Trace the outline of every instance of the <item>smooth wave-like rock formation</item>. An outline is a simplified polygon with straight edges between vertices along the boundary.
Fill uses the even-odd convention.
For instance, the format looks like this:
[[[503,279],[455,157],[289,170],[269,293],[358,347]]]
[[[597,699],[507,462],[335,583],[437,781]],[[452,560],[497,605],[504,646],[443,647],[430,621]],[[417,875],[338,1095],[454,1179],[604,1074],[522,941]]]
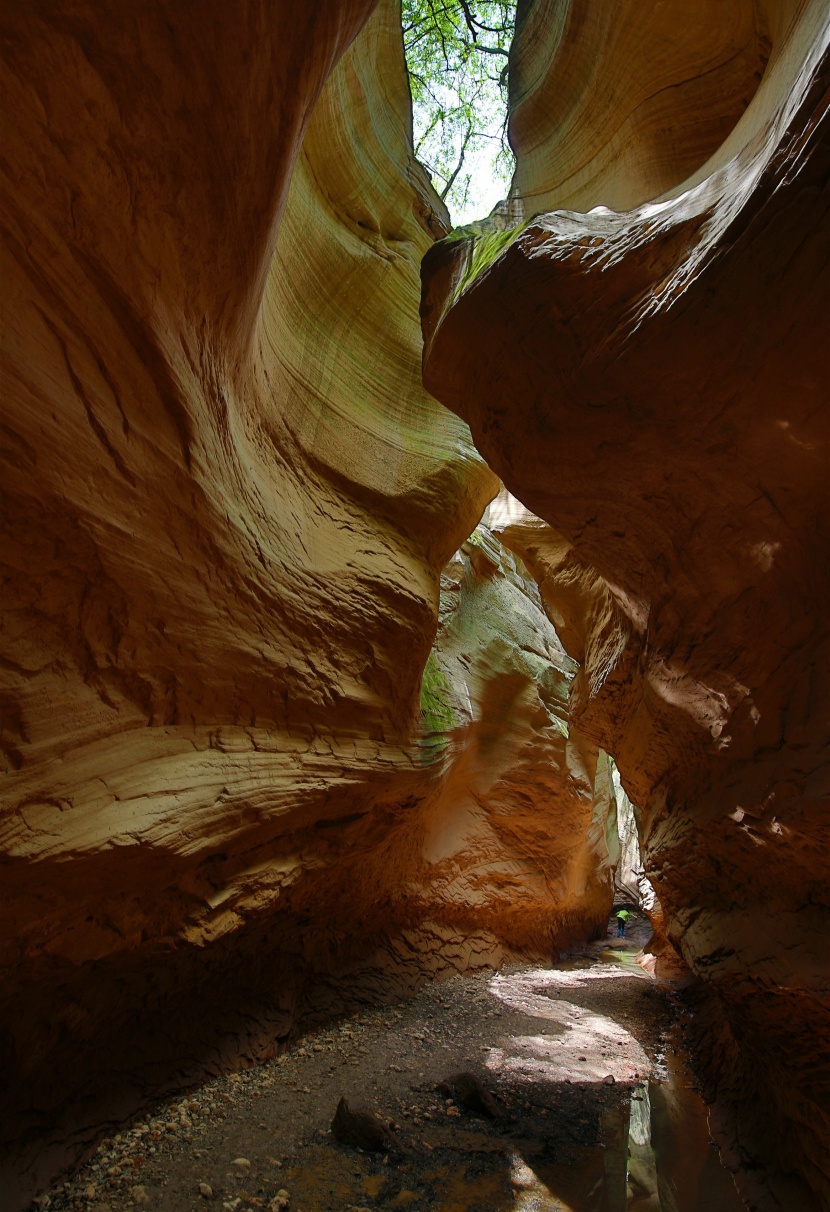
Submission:
[[[712,1090],[732,1118],[723,1135],[750,1166],[742,1180],[755,1208],[818,1208],[829,1198],[830,1096],[827,858],[828,723],[828,298],[830,141],[826,102],[830,24],[824,3],[732,5],[728,22],[697,5],[656,58],[649,52],[671,10],[656,4],[647,34],[604,4],[527,4],[512,56],[513,136],[518,158],[515,230],[447,241],[428,252],[424,265],[425,383],[469,423],[478,447],[511,490],[557,531],[522,546],[570,654],[582,663],[572,699],[572,722],[615,757],[628,792],[643,814],[643,852],[673,943],[705,984],[709,1032],[703,1048]]]
[[[571,723],[569,693],[576,666],[563,650],[535,583],[525,566],[482,524],[449,563],[443,574],[438,635],[423,676],[422,701],[426,747],[439,747],[444,774],[421,815],[426,829],[422,853],[432,868],[427,878],[430,900],[440,907],[439,881],[445,880],[449,903],[463,906],[469,930],[487,927],[519,949],[548,958],[574,939],[604,932],[613,899],[613,872],[619,856],[615,798],[608,758]]]
[[[3,318],[3,564],[0,1058],[3,1072],[3,1201],[10,1208],[158,1091],[270,1054],[292,1033],[357,1001],[396,998],[430,977],[496,963],[517,951],[541,956],[598,928],[611,902],[612,803],[605,757],[568,722],[569,665],[528,577],[492,537],[457,552],[498,487],[461,422],[426,393],[420,380],[419,261],[448,219],[414,155],[398,6],[363,2],[286,3],[105,5],[83,2],[4,5]],[[509,610],[518,652],[499,635],[501,610]],[[439,644],[431,657],[442,583],[445,603]]]

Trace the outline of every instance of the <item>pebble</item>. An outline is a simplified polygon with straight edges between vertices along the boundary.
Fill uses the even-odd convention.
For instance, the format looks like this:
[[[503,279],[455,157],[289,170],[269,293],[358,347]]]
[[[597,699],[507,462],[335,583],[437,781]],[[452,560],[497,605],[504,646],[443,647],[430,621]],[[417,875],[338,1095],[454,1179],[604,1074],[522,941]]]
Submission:
[[[148,1204],[150,1201],[150,1197],[145,1186],[143,1185],[137,1185],[130,1188],[130,1193],[135,1204],[138,1205]]]
[[[359,1106],[351,1107],[345,1097],[341,1097],[331,1127],[332,1134],[341,1143],[354,1147],[358,1147],[368,1152],[385,1152],[397,1143],[387,1124],[374,1112],[367,1107]]]
[[[455,1106],[492,1119],[498,1118],[502,1112],[502,1108],[492,1094],[474,1074],[465,1071],[453,1074],[438,1084],[435,1091],[452,1096],[445,1099],[447,1107]]]
[[[346,1030],[337,1030],[322,1042],[311,1040],[302,1051],[292,1047],[262,1071],[216,1078],[201,1087],[197,1096],[163,1103],[121,1132],[101,1141],[92,1160],[70,1181],[58,1184],[33,1204],[30,1212],[135,1212],[146,1212],[175,1194],[178,1207],[193,1209],[193,1203],[227,1212],[313,1212],[296,1186],[293,1193],[301,1208],[289,1201],[287,1190],[254,1193],[260,1168],[278,1181],[274,1168],[294,1164],[293,1154],[308,1140],[318,1149],[330,1135],[329,1130],[307,1117],[306,1110],[325,1070],[347,1072],[350,1061],[365,1066],[367,1027],[353,1018]],[[450,1130],[445,1119],[476,1112],[458,1084],[458,1074],[443,1098],[434,1073],[418,1072],[426,1041],[443,1040],[447,1033],[434,1027],[402,1032],[401,1049],[383,1056],[376,1079],[364,1093],[378,1099],[385,1129],[409,1133],[444,1123],[443,1132]],[[239,1122],[240,1110],[249,1098],[274,1086],[291,1089],[293,1098],[302,1093],[302,1140],[289,1142],[283,1131],[267,1148],[290,1149],[286,1159],[271,1156],[239,1157],[225,1163],[220,1150],[216,1172],[202,1172],[215,1183],[199,1182],[193,1172],[185,1179],[185,1187],[177,1191],[175,1174],[168,1194],[166,1174],[176,1157],[186,1152],[199,1166],[215,1155],[215,1149],[191,1148],[184,1143],[203,1144],[206,1132],[227,1119],[231,1125]],[[411,1135],[404,1138],[400,1147],[414,1149],[425,1161],[439,1145]],[[396,1082],[397,1093],[384,1104],[382,1089],[383,1070],[409,1076]],[[254,1102],[246,1130],[274,1121]],[[228,1152],[247,1145],[246,1136],[233,1134],[225,1147]],[[346,1205],[336,1199],[331,1206],[345,1212],[367,1212],[365,1205]],[[145,1199],[136,1199],[134,1183],[146,1182]],[[371,1019],[367,1026],[393,1026],[391,1019]],[[598,1082],[608,1087],[617,1084],[610,1073]],[[562,1076],[569,1090],[578,1079]],[[550,1124],[548,1108],[536,1110]],[[239,1190],[243,1184],[252,1190],[250,1196]],[[513,1111],[526,1104],[510,1101]],[[359,1183],[351,1197],[362,1195]],[[269,1140],[257,1131],[255,1140]],[[610,1091],[599,1100],[616,1097]],[[391,1119],[393,1111],[403,1127]],[[469,1045],[477,1052],[477,1039]],[[337,1056],[330,1056],[334,1044]]]

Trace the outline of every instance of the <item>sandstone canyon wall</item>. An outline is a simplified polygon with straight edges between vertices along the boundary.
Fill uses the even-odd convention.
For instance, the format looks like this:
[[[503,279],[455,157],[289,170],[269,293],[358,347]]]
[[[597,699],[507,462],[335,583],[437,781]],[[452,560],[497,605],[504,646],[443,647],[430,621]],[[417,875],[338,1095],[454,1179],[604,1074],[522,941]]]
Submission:
[[[426,743],[441,748],[443,776],[421,814],[427,830],[422,852],[433,868],[425,885],[434,904],[439,896],[438,873],[446,869],[448,905],[463,905],[467,930],[492,924],[493,934],[505,933],[499,919],[511,922],[510,943],[547,960],[574,939],[605,930],[613,895],[613,869],[619,857],[615,801],[608,758],[572,724],[568,699],[576,666],[563,649],[530,573],[485,524],[479,526],[443,573],[438,634],[425,671],[421,694]]]
[[[702,981],[701,1003],[709,1031],[702,1058],[720,1109],[722,1134],[745,1164],[744,1193],[757,1208],[813,1209],[830,1201],[830,1091],[827,855],[828,725],[828,300],[830,144],[827,98],[830,19],[822,2],[652,5],[646,29],[640,5],[524,3],[511,59],[511,136],[518,158],[509,230],[495,222],[434,247],[424,261],[425,383],[469,423],[477,446],[510,489],[554,530],[499,532],[533,570],[567,651],[582,664],[572,692],[572,723],[615,757],[627,791],[642,813],[642,847],[672,942]]]
[[[266,1057],[293,1032],[358,1000],[394,998],[427,978],[524,952],[540,956],[599,927],[612,898],[607,761],[570,721],[567,692],[575,669],[560,647],[531,578],[488,531],[456,554],[498,487],[459,420],[424,392],[420,374],[419,265],[425,250],[447,230],[447,215],[413,156],[398,7],[367,2],[134,4],[20,2],[4,5],[3,316],[2,946],[3,1197],[10,1208],[152,1095],[214,1069]],[[509,609],[519,652],[504,637],[499,611]],[[446,562],[438,646],[431,653]]]

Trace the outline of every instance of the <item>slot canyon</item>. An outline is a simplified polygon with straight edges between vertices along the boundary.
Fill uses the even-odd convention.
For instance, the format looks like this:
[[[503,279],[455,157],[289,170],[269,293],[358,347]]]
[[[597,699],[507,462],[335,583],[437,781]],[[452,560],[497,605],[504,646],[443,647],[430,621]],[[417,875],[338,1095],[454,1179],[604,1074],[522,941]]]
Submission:
[[[619,892],[618,804],[634,804],[639,850],[653,893],[646,964],[682,979],[696,1076],[746,1208],[806,1212],[830,1208],[830,827],[826,807],[830,766],[830,410],[830,17],[825,0],[520,0],[509,61],[509,134],[517,165],[508,198],[488,218],[458,229],[415,154],[399,0],[146,0],[8,0],[2,7],[2,540],[0,891],[0,1177],[4,1208],[18,1212],[140,1111],[211,1076],[247,1071],[357,1009],[402,1003],[445,981],[553,959],[602,936]]]

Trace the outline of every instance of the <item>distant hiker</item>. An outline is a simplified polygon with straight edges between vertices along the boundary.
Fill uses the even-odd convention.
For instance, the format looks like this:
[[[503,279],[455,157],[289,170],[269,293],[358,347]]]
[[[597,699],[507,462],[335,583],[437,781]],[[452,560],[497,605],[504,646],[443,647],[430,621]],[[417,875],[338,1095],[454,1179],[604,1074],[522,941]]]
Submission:
[[[616,912],[617,924],[617,937],[624,937],[626,923],[629,917],[633,916],[627,909],[623,908]]]

